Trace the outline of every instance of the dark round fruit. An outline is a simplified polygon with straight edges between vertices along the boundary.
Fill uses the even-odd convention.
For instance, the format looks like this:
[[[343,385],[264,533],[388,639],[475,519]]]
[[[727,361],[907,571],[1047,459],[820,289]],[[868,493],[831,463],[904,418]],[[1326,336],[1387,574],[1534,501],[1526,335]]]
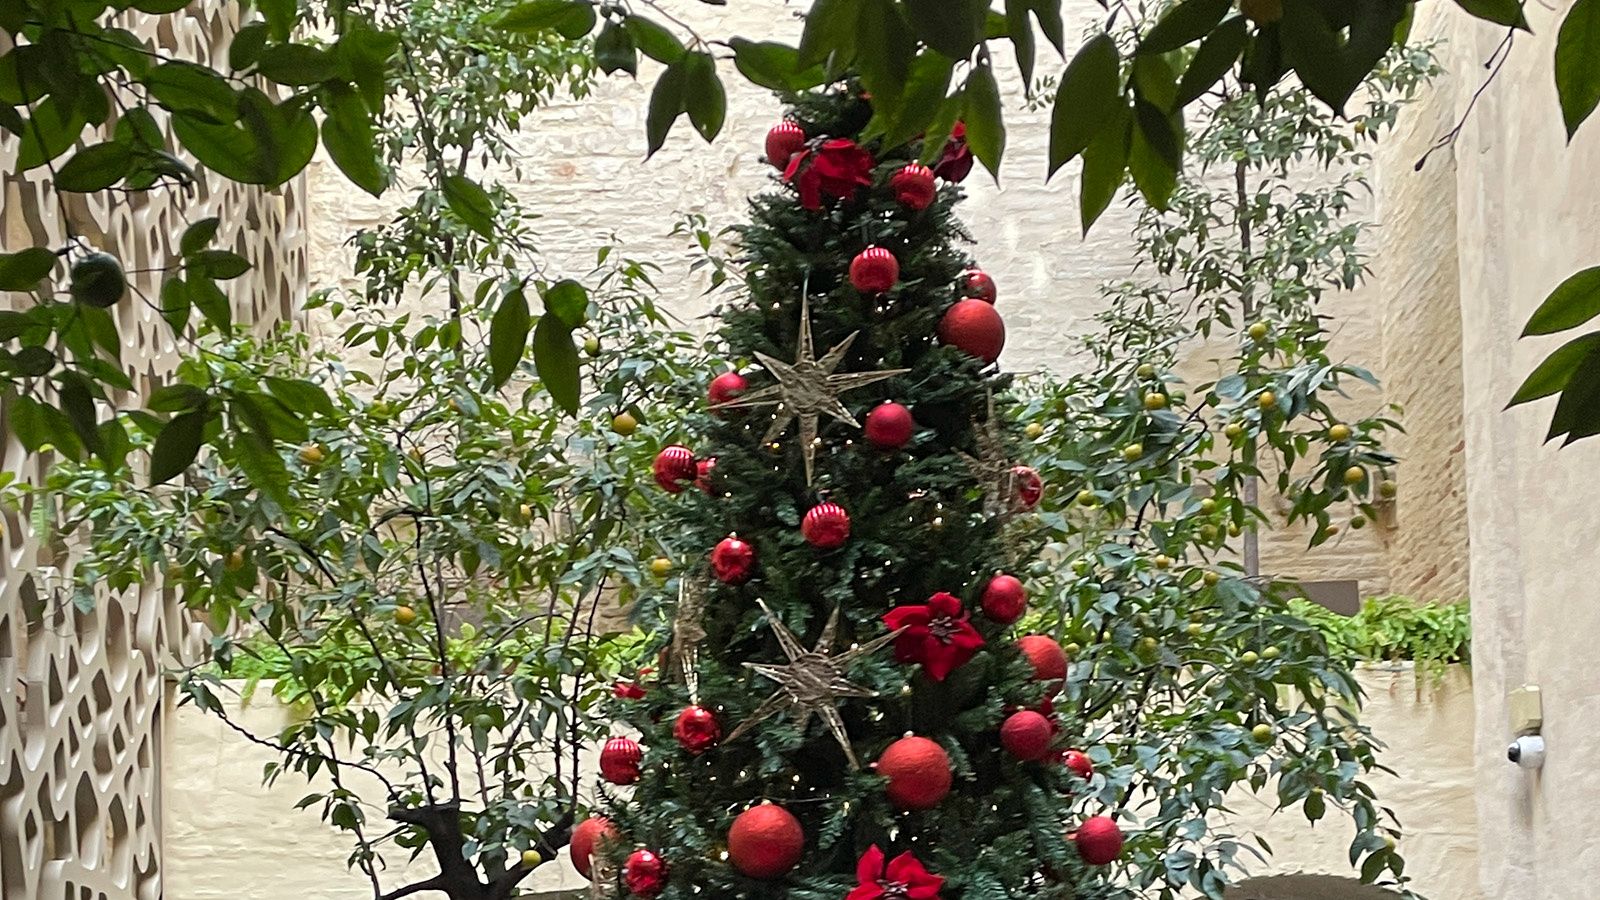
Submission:
[[[73,264],[70,271],[70,293],[75,302],[103,309],[112,307],[122,300],[127,291],[127,280],[120,262],[112,255],[102,252],[94,252],[83,257]]]

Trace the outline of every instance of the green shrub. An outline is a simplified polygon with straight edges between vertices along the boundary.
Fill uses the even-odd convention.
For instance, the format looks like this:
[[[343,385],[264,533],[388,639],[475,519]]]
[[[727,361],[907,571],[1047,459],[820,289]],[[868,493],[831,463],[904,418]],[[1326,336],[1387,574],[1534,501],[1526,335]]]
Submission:
[[[1466,601],[1420,603],[1413,598],[1397,595],[1368,598],[1355,616],[1342,616],[1307,600],[1291,601],[1295,612],[1317,626],[1326,635],[1330,650],[1358,661],[1378,662],[1413,661],[1419,671],[1441,675],[1445,667],[1452,664],[1470,664],[1471,639],[1470,608]]]

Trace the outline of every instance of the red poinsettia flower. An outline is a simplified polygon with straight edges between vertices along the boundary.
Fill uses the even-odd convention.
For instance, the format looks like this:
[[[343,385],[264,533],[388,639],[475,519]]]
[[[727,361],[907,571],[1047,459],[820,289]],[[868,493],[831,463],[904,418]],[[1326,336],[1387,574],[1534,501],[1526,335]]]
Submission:
[[[857,871],[858,885],[846,896],[845,900],[937,900],[944,878],[928,872],[912,853],[907,851],[885,865],[885,855],[878,846],[874,845],[859,858]]]
[[[871,171],[875,163],[870,152],[848,139],[836,138],[825,141],[816,151],[805,150],[792,156],[783,177],[785,182],[795,184],[799,192],[802,206],[810,211],[820,209],[823,195],[837,199],[852,199],[859,188],[872,185]]]
[[[647,695],[645,688],[636,682],[620,680],[613,685],[613,695],[619,699],[635,700],[642,699]]]
[[[933,595],[925,605],[897,607],[885,615],[883,620],[890,630],[906,629],[895,642],[896,657],[902,662],[919,662],[930,678],[941,682],[952,671],[969,661],[985,642],[979,633],[970,625],[967,614],[958,598],[948,593],[941,592]]]
[[[963,122],[957,121],[944,148],[941,158],[933,167],[935,175],[949,182],[958,183],[965,179],[973,167],[974,159],[965,139],[966,130]]]

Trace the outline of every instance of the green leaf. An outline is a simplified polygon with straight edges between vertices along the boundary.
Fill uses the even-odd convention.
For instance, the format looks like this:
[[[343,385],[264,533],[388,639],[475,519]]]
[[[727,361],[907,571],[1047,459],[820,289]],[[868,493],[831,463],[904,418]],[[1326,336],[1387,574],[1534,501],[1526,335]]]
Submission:
[[[1578,0],[1568,12],[1560,28],[1555,54],[1555,76],[1561,106],[1569,140],[1600,103],[1600,0]]]
[[[1165,57],[1157,56],[1145,56],[1135,59],[1132,74],[1136,95],[1162,112],[1170,114],[1177,109],[1178,86],[1176,73]]]
[[[151,411],[168,413],[185,412],[199,408],[207,404],[208,396],[205,391],[192,385],[179,383],[161,387],[151,394],[146,405]]]
[[[624,25],[608,20],[602,28],[594,43],[595,64],[606,74],[612,74],[618,71],[625,71],[632,76],[637,76],[638,53],[633,38]]]
[[[57,260],[57,255],[44,247],[29,247],[15,253],[0,255],[0,291],[33,291],[38,283],[53,271]]]
[[[396,56],[401,39],[398,34],[379,30],[360,20],[349,22],[333,50],[335,57],[350,74],[350,78],[370,112],[379,113],[385,108],[386,95],[391,71],[396,66]]]
[[[735,53],[735,66],[746,79],[759,86],[776,91],[801,91],[823,84],[827,76],[821,66],[802,68],[799,64],[799,53],[796,48],[776,42],[757,42],[736,36],[729,42]]]
[[[1222,24],[1201,44],[1190,61],[1181,79],[1175,104],[1182,107],[1197,99],[1224,77],[1239,59],[1249,41],[1249,23],[1243,16],[1237,16]]]
[[[113,185],[133,169],[133,152],[127,144],[113,141],[93,145],[80,150],[57,170],[55,184],[56,189],[70,192],[89,193],[102,190]]]
[[[984,33],[988,10],[988,0],[903,0],[910,26],[917,36],[932,48],[953,60],[964,60],[968,58]]]
[[[257,62],[257,72],[272,81],[286,86],[304,86],[317,85],[332,79],[338,74],[338,64],[331,54],[319,48],[301,44],[286,43],[269,46],[262,51]]]
[[[576,414],[580,400],[578,352],[572,341],[571,330],[557,316],[547,315],[540,318],[534,330],[533,344],[536,370],[541,381],[557,405],[569,414]]]
[[[25,122],[16,163],[19,171],[27,171],[42,166],[60,156],[77,141],[88,121],[76,104],[67,105],[52,95],[37,104]]]
[[[1565,444],[1600,433],[1600,349],[1592,349],[1575,368],[1563,388],[1554,412],[1546,440],[1566,435]]]
[[[197,221],[189,225],[180,239],[180,252],[186,256],[191,255],[206,247],[214,239],[220,224],[220,219],[216,217],[209,217]]]
[[[121,341],[117,331],[116,321],[109,310],[87,305],[80,305],[77,311],[77,317],[89,335],[94,345],[104,351],[111,359],[120,361]]]
[[[892,112],[899,107],[909,73],[910,65],[916,54],[916,42],[892,0],[860,0],[855,30],[855,42],[858,47],[871,48],[871,52],[856,54],[855,65],[864,89],[872,95],[874,108],[883,107]]]
[[[726,94],[716,70],[715,61],[709,53],[695,52],[685,58],[684,104],[692,125],[707,142],[711,142],[721,130],[726,114]]]
[[[68,371],[60,375],[59,396],[61,407],[82,445],[95,455],[103,455],[105,450],[100,440],[99,425],[92,392],[88,381],[74,372]]]
[[[181,277],[170,277],[163,284],[159,294],[160,313],[175,333],[181,334],[187,325],[192,307],[192,300],[187,290],[186,284]]]
[[[340,86],[326,92],[323,104],[325,116],[321,131],[323,145],[336,165],[352,182],[373,196],[380,196],[387,185],[387,176],[379,158],[371,118],[366,105],[351,89]]]
[[[232,123],[237,116],[238,96],[227,80],[209,68],[185,62],[168,62],[154,69],[141,80],[146,88],[162,107],[174,113],[186,113],[190,119],[216,124]]]
[[[498,388],[504,385],[515,372],[526,348],[531,322],[529,307],[525,296],[520,289],[510,291],[504,296],[491,321],[489,350],[493,387]]]
[[[177,416],[167,423],[156,440],[151,453],[150,481],[152,485],[162,484],[186,470],[194,461],[202,444],[204,430],[210,415],[201,409]]]
[[[1165,54],[1207,36],[1220,23],[1231,7],[1233,0],[1184,0],[1169,10],[1143,38],[1138,44],[1137,55]]]
[[[258,0],[258,5],[270,29],[273,39],[279,41],[287,41],[299,21],[299,0]]]
[[[1062,76],[1052,110],[1049,155],[1049,175],[1053,175],[1064,164],[1084,151],[1107,126],[1118,120],[1123,103],[1120,87],[1120,60],[1114,40],[1107,34],[1098,34],[1082,46]]]
[[[679,61],[686,51],[681,41],[666,28],[652,20],[635,15],[629,15],[624,21],[624,25],[640,52],[662,64],[670,65]]]
[[[174,114],[172,121],[174,132],[185,147],[209,168],[226,178],[240,183],[276,186],[285,182],[304,169],[314,154],[318,143],[318,127],[311,114],[290,100],[279,106],[256,88],[247,88],[240,94],[237,121],[226,124],[215,124],[187,113]]]
[[[29,346],[23,348],[16,353],[13,361],[16,371],[25,377],[42,377],[54,369],[57,359],[56,354],[46,347],[38,346]]]
[[[260,58],[269,37],[269,26],[264,22],[252,22],[240,28],[229,45],[228,62],[230,68],[236,71],[248,69],[254,66]]]
[[[886,146],[897,146],[928,130],[930,124],[938,114],[945,100],[953,70],[953,61],[930,49],[920,53],[910,64],[905,85],[898,108],[894,110],[892,126],[887,128],[884,139]]]
[[[1522,0],[1455,0],[1458,6],[1474,17],[1501,25],[1529,30],[1529,26],[1522,8]]]
[[[1159,210],[1166,210],[1175,189],[1182,155],[1181,140],[1169,117],[1151,104],[1136,98],[1134,106],[1135,125],[1129,151],[1129,170],[1136,185],[1149,204]]]
[[[1600,332],[1591,332],[1566,343],[1549,355],[1525,380],[1507,404],[1508,408],[1552,395],[1563,390],[1580,366],[1600,348]]]
[[[1012,41],[1022,78],[1025,94],[1031,97],[1036,48],[1031,22],[1029,18],[1030,0],[1005,0],[1005,12],[1008,33]]]
[[[824,64],[830,71],[837,71],[848,65],[855,57],[856,39],[855,30],[858,8],[854,0],[815,0],[807,14],[798,49],[798,64],[802,69]]]
[[[648,143],[647,158],[659,150],[663,145],[675,121],[685,108],[688,73],[687,62],[681,61],[669,65],[661,75],[653,89],[648,109],[646,126]]]
[[[228,280],[239,277],[249,271],[252,267],[246,259],[238,254],[224,250],[201,250],[187,257],[189,266],[196,274],[220,280]]]
[[[966,127],[966,140],[974,155],[998,182],[998,173],[1005,147],[1006,136],[998,84],[989,65],[980,65],[971,72],[965,86],[965,104],[963,117]]]
[[[575,40],[584,36],[592,29],[596,21],[596,14],[592,4],[578,0],[531,0],[510,9],[495,24],[502,29],[524,33],[552,30],[569,39]]]
[[[232,329],[232,305],[228,298],[210,278],[196,277],[186,281],[186,292],[191,302],[218,331],[225,334]]]
[[[555,315],[570,328],[575,328],[583,324],[587,318],[589,295],[583,285],[567,278],[555,283],[545,290],[542,298],[546,311]]]
[[[313,413],[331,417],[336,415],[336,409],[325,390],[315,383],[301,379],[292,379],[270,376],[263,379],[264,386],[294,414],[302,416]]]
[[[1548,296],[1530,318],[1523,332],[1523,336],[1551,334],[1578,326],[1600,314],[1600,265],[1579,272],[1569,277]]]
[[[1081,182],[1080,215],[1083,231],[1086,235],[1093,225],[1109,206],[1124,182],[1129,162],[1132,120],[1128,108],[1122,105],[1117,110],[1111,122],[1100,130],[1083,154],[1084,160]]]
[[[487,192],[475,182],[463,175],[450,175],[445,177],[442,188],[445,199],[449,207],[469,228],[486,238],[494,238],[494,206]]]

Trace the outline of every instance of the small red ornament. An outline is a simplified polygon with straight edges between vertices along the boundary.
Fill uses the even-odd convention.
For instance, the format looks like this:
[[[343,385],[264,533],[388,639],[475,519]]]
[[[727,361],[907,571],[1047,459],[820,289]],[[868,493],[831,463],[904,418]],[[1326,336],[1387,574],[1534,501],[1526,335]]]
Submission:
[[[729,371],[719,375],[711,381],[708,390],[708,400],[713,407],[733,401],[743,394],[748,388],[748,381],[737,372]]]
[[[914,432],[915,422],[909,410],[903,405],[893,402],[885,402],[869,412],[864,422],[864,434],[869,443],[880,449],[901,449],[909,442]]]
[[[700,706],[689,706],[680,712],[674,723],[674,736],[682,748],[692,755],[699,755],[717,744],[722,736],[722,731],[714,713]]]
[[[992,363],[997,360],[1003,349],[1005,341],[1005,327],[1002,318],[992,305],[976,299],[963,299],[955,303],[943,316],[938,327],[938,335],[941,342],[959,349],[983,361]]]
[[[654,852],[646,849],[641,849],[633,852],[625,862],[623,873],[625,885],[632,895],[649,898],[657,896],[665,889],[667,882],[667,865],[664,859]]]
[[[1069,749],[1062,754],[1061,760],[1064,766],[1081,778],[1087,780],[1094,774],[1093,763],[1085,752],[1075,749]]]
[[[685,489],[686,484],[694,481],[698,473],[694,455],[690,449],[681,445],[672,445],[662,449],[654,460],[653,471],[654,477],[659,486],[670,493],[680,493]]]
[[[697,461],[697,476],[694,483],[697,488],[707,494],[713,493],[714,487],[712,481],[717,461],[716,457],[711,457]]]
[[[1116,860],[1121,854],[1124,842],[1124,837],[1120,829],[1109,816],[1095,816],[1085,820],[1071,837],[1076,846],[1081,858],[1090,865],[1104,865]]]
[[[997,289],[993,278],[981,270],[971,269],[963,273],[961,277],[962,297],[976,299],[992,305],[997,301]]]
[[[877,774],[887,778],[886,795],[896,808],[908,810],[926,810],[937,806],[949,793],[953,778],[950,760],[945,750],[935,741],[921,736],[906,736],[888,746],[876,763]]]
[[[593,816],[586,819],[574,828],[569,843],[569,853],[574,869],[585,878],[590,878],[592,858],[593,852],[601,841],[614,841],[620,839],[620,832],[609,820],[601,816]]]
[[[1011,469],[1012,489],[1015,501],[1021,509],[1030,510],[1036,507],[1042,497],[1044,490],[1044,484],[1037,471],[1030,467],[1018,465]]]
[[[728,859],[738,871],[751,878],[768,879],[781,877],[799,863],[804,851],[805,835],[800,822],[784,808],[771,804],[764,804],[746,810],[735,819],[727,835]]]
[[[714,575],[722,582],[735,585],[745,583],[753,574],[757,559],[755,546],[731,534],[718,543],[711,554],[711,563]]]
[[[1012,713],[1003,723],[1000,730],[1000,740],[1003,747],[1016,758],[1026,761],[1036,761],[1044,759],[1048,754],[1053,734],[1050,722],[1042,715],[1029,709]]]
[[[802,534],[808,543],[820,549],[834,549],[844,545],[849,538],[851,525],[848,513],[840,505],[825,501],[810,509],[803,518],[801,524]]]
[[[1020,580],[1008,574],[996,574],[987,584],[981,597],[981,607],[985,615],[991,620],[1001,624],[1010,624],[1019,619],[1026,607],[1026,591]]]
[[[887,863],[884,852],[874,844],[859,858],[856,872],[858,883],[843,900],[939,900],[944,879],[927,871],[920,861],[908,850]]]
[[[1047,682],[1059,682],[1067,676],[1067,659],[1064,651],[1057,641],[1045,635],[1031,634],[1018,639],[1017,646],[1033,667],[1036,680]]]
[[[786,169],[792,156],[804,149],[807,138],[805,133],[799,124],[791,120],[785,120],[769,130],[764,144],[768,163],[781,170]]]
[[[921,211],[927,208],[935,199],[937,187],[933,170],[918,163],[910,163],[899,170],[890,178],[889,185],[893,191],[898,202],[912,210]]]
[[[899,263],[891,252],[884,248],[873,245],[863,250],[852,260],[849,270],[850,282],[861,293],[874,294],[886,292],[894,286],[899,277]]]
[[[634,740],[624,737],[613,737],[604,744],[599,759],[601,777],[612,784],[629,785],[636,783],[641,777],[640,764],[643,754],[640,745]]]
[[[644,687],[636,682],[619,680],[613,685],[613,694],[616,698],[631,700],[643,699],[647,694]]]

